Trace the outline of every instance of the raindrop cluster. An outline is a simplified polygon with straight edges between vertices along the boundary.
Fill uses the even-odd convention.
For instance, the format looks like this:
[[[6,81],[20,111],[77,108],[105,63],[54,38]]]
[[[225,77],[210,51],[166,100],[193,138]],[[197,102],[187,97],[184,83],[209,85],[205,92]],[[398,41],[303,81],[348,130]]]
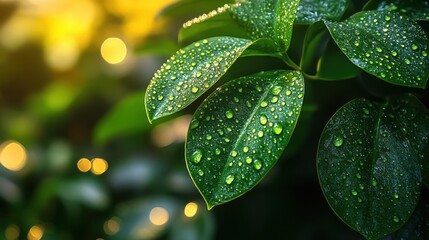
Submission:
[[[162,65],[161,69],[156,72],[148,87],[145,101],[148,115],[151,120],[177,112],[187,106],[213,85],[227,70],[248,46],[252,43],[250,40],[228,37],[216,37],[198,41],[180,50],[165,63]]]
[[[369,11],[356,14],[343,22],[325,22],[338,46],[354,64],[368,72],[388,82],[401,85],[424,88],[429,74],[428,40],[423,30],[419,25],[407,18],[395,12],[387,11]]]
[[[186,146],[187,165],[192,177],[208,203],[214,205],[233,199],[252,188],[266,173],[275,163],[280,156],[289,140],[294,128],[302,106],[304,87],[301,73],[294,71],[273,71],[271,72],[263,72],[234,80],[222,86],[203,102],[196,112],[190,124]]]
[[[234,20],[244,27],[252,39],[256,40],[263,38],[274,40],[280,50],[285,50],[288,48],[292,34],[292,29],[299,3],[299,0],[280,1],[274,0],[248,0],[246,1],[242,1],[239,5],[229,9]]]
[[[420,129],[416,126],[429,126],[429,115],[426,110],[419,105],[419,101],[412,95],[406,95],[396,98],[387,99],[383,102],[375,102],[364,99],[356,99],[342,107],[327,124],[322,134],[318,156],[318,171],[322,188],[329,203],[342,219],[355,229],[362,233],[368,238],[378,238],[378,228],[391,229],[396,229],[404,220],[409,218],[419,199],[421,181],[420,162],[415,153],[423,151],[422,146],[429,146],[429,133],[421,133],[420,139],[416,139],[413,134]],[[384,224],[377,227],[373,226],[373,221]],[[411,123],[418,121],[417,125]]]

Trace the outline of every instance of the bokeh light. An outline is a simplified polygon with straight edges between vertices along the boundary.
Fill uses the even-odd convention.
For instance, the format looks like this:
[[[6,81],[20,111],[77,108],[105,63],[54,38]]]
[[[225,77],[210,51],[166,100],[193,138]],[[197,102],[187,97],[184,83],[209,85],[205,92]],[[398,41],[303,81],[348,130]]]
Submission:
[[[28,240],[38,240],[42,239],[44,233],[43,228],[37,225],[33,226],[32,226],[29,231],[27,236]]]
[[[165,147],[175,142],[179,143],[185,141],[187,135],[188,127],[192,118],[192,115],[184,115],[173,120],[165,123],[160,124],[153,129],[152,134],[152,140],[155,145],[159,147]]]
[[[83,172],[87,172],[92,169],[91,168],[92,165],[90,160],[86,158],[82,158],[78,161],[77,166],[79,170],[79,171]]]
[[[125,44],[121,39],[117,38],[109,38],[105,40],[101,46],[101,54],[104,60],[109,63],[112,64],[117,64],[122,62],[125,58],[127,54],[127,48]]]
[[[185,206],[184,211],[185,216],[190,218],[195,216],[198,210],[198,204],[195,203],[195,202],[191,202],[189,203]]]
[[[27,155],[26,150],[23,145],[22,146],[19,142],[13,141],[8,141],[0,145],[0,163],[6,168],[12,171],[19,171],[23,168],[24,168],[27,162]]]
[[[18,239],[20,234],[20,230],[18,226],[14,224],[10,224],[5,230],[5,234],[6,240],[14,240]]]
[[[163,225],[167,223],[169,219],[169,214],[167,210],[161,207],[156,207],[152,209],[149,215],[149,218],[152,224],[159,226]]]
[[[120,226],[119,219],[117,217],[113,217],[105,222],[103,227],[106,234],[111,235],[113,235],[120,231]]]
[[[95,158],[91,160],[92,166],[91,170],[92,172],[92,173],[96,175],[100,175],[107,171],[108,167],[108,165],[107,161],[101,158]]]

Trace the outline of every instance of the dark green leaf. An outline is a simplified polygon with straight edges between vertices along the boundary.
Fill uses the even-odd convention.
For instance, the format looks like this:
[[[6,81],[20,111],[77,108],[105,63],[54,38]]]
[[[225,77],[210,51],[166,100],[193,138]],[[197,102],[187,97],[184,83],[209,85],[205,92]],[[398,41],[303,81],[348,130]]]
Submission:
[[[397,230],[406,223],[417,204],[419,198],[422,180],[420,163],[429,143],[429,133],[428,129],[429,115],[418,100],[413,95],[406,95],[399,98],[392,98],[380,103],[362,99],[356,99],[347,104],[338,111],[327,124],[320,139],[318,157],[318,171],[321,187],[329,204],[341,219],[354,229],[369,239],[378,239]]]
[[[368,11],[358,13],[343,22],[325,22],[332,36],[340,48],[353,63],[367,72],[390,83],[413,87],[425,88],[429,75],[428,39],[423,30],[420,26],[411,20],[397,13],[388,11]]]
[[[315,74],[315,66],[323,51],[326,46],[327,38],[327,30],[323,23],[324,22],[315,22],[309,26],[305,33],[304,43],[303,46],[300,63],[300,66],[303,71],[308,74]]]
[[[330,39],[327,44],[320,59],[318,60],[315,78],[321,80],[337,80],[348,79],[356,77],[361,74],[362,70],[352,63],[338,47],[337,47],[332,39]]]
[[[218,37],[199,41],[180,50],[165,63],[162,67],[155,75],[148,86],[145,101],[147,113],[150,121],[176,112],[186,107],[200,96],[221,78],[221,77],[242,53],[246,48],[252,44],[251,40],[227,37]]]
[[[294,23],[301,24],[311,24],[318,21],[325,20],[339,20],[345,11],[348,5],[349,0],[326,0],[322,1],[318,0],[301,0],[298,9],[296,18]]]
[[[416,20],[429,20],[429,2],[426,0],[372,0],[365,5],[364,10],[384,10],[395,11],[404,15],[406,15]]]
[[[264,38],[273,40],[277,45],[278,51],[286,51],[289,47],[292,34],[292,29],[297,10],[298,8],[299,0],[248,0],[237,4],[229,10],[230,11],[234,19],[247,30],[248,34],[255,40]]]
[[[242,27],[239,26],[236,21],[233,20],[230,15],[226,10],[211,17],[202,18],[206,20],[200,22],[191,24],[185,23],[183,27],[179,30],[179,42],[184,43],[188,43],[196,41],[207,38],[218,36],[228,36],[242,38],[249,38],[247,34]]]
[[[381,240],[425,240],[429,239],[429,205],[427,202],[427,198],[423,197],[420,201],[419,205],[407,223],[400,229],[396,232],[387,237],[386,237]]]
[[[197,110],[191,122],[186,145],[186,161],[189,172],[194,182],[204,198],[209,209],[215,206],[232,200],[243,194],[255,186],[274,165],[286,146],[291,136],[301,109],[304,91],[304,81],[302,75],[296,71],[272,71],[270,72],[262,72],[234,80],[224,85],[207,98]]]
[[[137,93],[129,96],[121,101],[108,112],[98,123],[94,132],[94,141],[98,144],[103,144],[117,137],[122,136],[133,133],[142,133],[150,129],[151,125],[149,124],[143,104],[144,100],[144,93]]]

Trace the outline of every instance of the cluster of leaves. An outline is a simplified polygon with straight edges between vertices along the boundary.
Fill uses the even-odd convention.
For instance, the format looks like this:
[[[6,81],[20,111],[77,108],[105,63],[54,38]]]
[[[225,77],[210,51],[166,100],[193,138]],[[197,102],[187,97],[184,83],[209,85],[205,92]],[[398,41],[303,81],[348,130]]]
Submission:
[[[424,89],[429,77],[429,42],[425,32],[417,21],[429,21],[429,3],[425,1],[399,0],[370,0],[359,13],[346,13],[351,2],[347,0],[246,0],[230,4],[218,9],[218,13],[195,20],[194,24],[181,30],[180,37],[183,42],[197,40],[179,51],[166,62],[150,82],[145,95],[145,104],[149,122],[175,113],[187,107],[215,85],[239,57],[269,56],[285,61],[284,69],[264,71],[231,80],[217,88],[203,101],[194,114],[189,129],[186,144],[186,163],[191,177],[210,208],[237,198],[255,186],[277,162],[290,140],[303,107],[305,81],[336,80],[373,77],[394,85],[402,86],[398,94],[355,99],[340,108],[332,117],[321,134],[317,157],[318,174],[322,190],[330,206],[343,221],[368,239],[378,239],[391,234],[392,238],[413,235],[420,239],[428,234],[427,206],[423,204],[417,211],[422,185],[429,186],[429,112],[416,96],[409,93],[416,88]],[[302,49],[298,65],[290,54],[294,26],[307,26],[302,41]],[[218,30],[219,35],[200,39],[208,28]]]

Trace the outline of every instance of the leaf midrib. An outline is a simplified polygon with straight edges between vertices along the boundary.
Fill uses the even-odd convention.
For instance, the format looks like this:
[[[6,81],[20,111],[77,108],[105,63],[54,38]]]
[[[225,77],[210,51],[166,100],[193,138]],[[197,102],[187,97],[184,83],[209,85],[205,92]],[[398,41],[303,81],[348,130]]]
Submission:
[[[213,196],[217,195],[219,191],[219,189],[222,183],[223,179],[225,179],[226,175],[228,172],[226,167],[231,160],[231,152],[237,148],[237,146],[241,141],[241,140],[245,135],[244,136],[245,131],[248,127],[252,121],[251,121],[257,112],[258,109],[260,109],[260,105],[261,103],[269,93],[271,89],[276,81],[272,81],[268,86],[265,91],[259,99],[257,103],[251,113],[249,118],[247,120],[243,126],[243,128],[241,128],[239,136],[233,147],[230,151],[229,151],[227,160],[225,166],[222,171],[221,177],[217,180],[216,184],[216,188],[214,189],[212,199],[214,201]],[[286,75],[290,72],[285,72],[283,73],[278,75],[274,77],[272,78],[276,80],[280,76]]]

